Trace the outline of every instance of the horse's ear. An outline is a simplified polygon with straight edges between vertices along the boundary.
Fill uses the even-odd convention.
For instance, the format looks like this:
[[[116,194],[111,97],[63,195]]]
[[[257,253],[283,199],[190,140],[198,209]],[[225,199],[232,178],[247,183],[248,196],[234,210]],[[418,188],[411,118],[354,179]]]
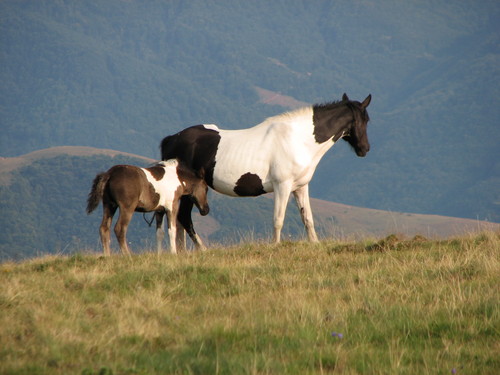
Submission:
[[[346,93],[344,93],[342,97],[342,101],[349,101],[349,99]]]
[[[361,104],[361,107],[364,108],[365,108],[370,104],[371,100],[371,94],[369,94]]]

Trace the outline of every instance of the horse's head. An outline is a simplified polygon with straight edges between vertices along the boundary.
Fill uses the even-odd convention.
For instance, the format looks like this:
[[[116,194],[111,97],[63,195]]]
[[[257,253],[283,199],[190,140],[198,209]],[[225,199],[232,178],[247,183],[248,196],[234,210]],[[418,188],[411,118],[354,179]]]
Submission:
[[[192,189],[192,193],[190,195],[191,199],[198,209],[201,215],[204,216],[208,214],[209,212],[208,198],[207,196],[208,186],[203,178],[199,178],[201,179],[196,179],[193,183]]]
[[[367,124],[369,120],[369,116],[366,110],[371,100],[371,94],[367,96],[363,102],[354,101],[350,101],[345,93],[342,98],[342,102],[347,104],[347,106],[351,109],[353,116],[353,120],[350,124],[343,137],[343,139],[349,143],[359,157],[364,157],[370,149],[370,146],[367,133]]]
[[[183,188],[182,195],[187,195],[196,206],[203,217],[209,213],[208,197],[207,196],[208,186],[204,178],[204,172],[203,170],[196,174],[192,169],[187,167],[183,162],[179,162],[177,169],[177,173],[182,184]]]

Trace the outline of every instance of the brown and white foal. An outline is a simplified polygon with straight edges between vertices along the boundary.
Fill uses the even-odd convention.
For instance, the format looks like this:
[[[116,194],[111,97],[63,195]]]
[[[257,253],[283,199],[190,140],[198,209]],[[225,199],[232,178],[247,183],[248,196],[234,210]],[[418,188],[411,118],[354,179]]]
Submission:
[[[110,228],[114,214],[119,207],[120,211],[114,230],[122,253],[130,254],[126,239],[126,232],[134,212],[155,212],[156,228],[157,252],[161,252],[164,235],[163,225],[163,215],[167,214],[168,230],[171,253],[176,253],[176,224],[180,197],[186,195],[190,197],[199,210],[201,215],[207,215],[209,211],[207,199],[207,185],[203,178],[198,176],[190,169],[175,159],[160,162],[149,168],[141,168],[129,165],[115,165],[107,171],[99,174],[95,177],[87,202],[87,213],[94,211],[102,199],[103,205],[103,218],[100,227],[100,235],[105,255],[110,256]],[[202,247],[200,238],[192,238],[198,247]]]

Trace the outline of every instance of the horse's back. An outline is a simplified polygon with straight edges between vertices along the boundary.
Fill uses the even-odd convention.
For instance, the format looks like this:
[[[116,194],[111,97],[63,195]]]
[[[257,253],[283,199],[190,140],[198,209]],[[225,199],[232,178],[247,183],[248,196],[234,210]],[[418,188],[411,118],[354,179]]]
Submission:
[[[213,167],[213,161],[220,140],[220,136],[216,126],[205,127],[205,125],[196,125],[185,129],[173,135],[168,136],[163,139],[161,143],[161,150],[162,160],[166,160],[175,158],[184,163],[187,167],[192,169],[198,173],[202,170],[206,172]]]
[[[217,191],[230,195],[240,196],[237,186],[249,184],[260,187],[254,189],[255,194],[242,194],[245,195],[257,195],[274,191],[275,185],[286,180],[294,181],[304,174],[303,170],[311,167],[314,151],[311,147],[313,141],[311,124],[303,121],[298,121],[292,117],[283,115],[271,118],[252,128],[240,130],[220,131],[221,138],[215,159],[214,178],[214,186]]]
[[[144,189],[145,176],[139,167],[128,165],[115,165],[108,171],[109,177],[106,189],[106,196],[118,205],[125,205],[130,206],[135,205],[140,198],[142,190]]]
[[[189,127],[174,135],[165,138],[161,145],[163,160],[175,157],[187,163],[187,165],[197,171],[203,170],[208,184],[217,191],[228,195],[237,196],[258,195],[273,191],[275,184],[285,180],[294,180],[298,165],[302,168],[309,168],[305,165],[312,159],[311,153],[316,152],[309,147],[314,143],[312,121],[312,108],[304,108],[292,112],[268,118],[261,123],[250,128],[234,130],[219,129],[216,125],[200,125]],[[298,172],[304,176],[303,171]]]

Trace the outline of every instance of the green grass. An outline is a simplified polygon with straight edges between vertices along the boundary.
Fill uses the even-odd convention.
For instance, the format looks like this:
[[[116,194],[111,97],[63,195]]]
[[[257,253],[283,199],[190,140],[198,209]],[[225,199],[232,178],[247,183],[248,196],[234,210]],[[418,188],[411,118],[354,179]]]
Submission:
[[[500,235],[488,231],[483,234],[434,242],[420,237],[409,240],[391,236],[377,242],[349,243],[326,241],[316,244],[289,242],[278,245],[252,244],[176,256],[148,253],[127,258],[118,255],[107,259],[94,254],[41,258],[17,264],[7,263],[0,265],[0,373],[7,374],[325,374],[452,374],[497,374],[500,367],[500,316],[499,311]]]

